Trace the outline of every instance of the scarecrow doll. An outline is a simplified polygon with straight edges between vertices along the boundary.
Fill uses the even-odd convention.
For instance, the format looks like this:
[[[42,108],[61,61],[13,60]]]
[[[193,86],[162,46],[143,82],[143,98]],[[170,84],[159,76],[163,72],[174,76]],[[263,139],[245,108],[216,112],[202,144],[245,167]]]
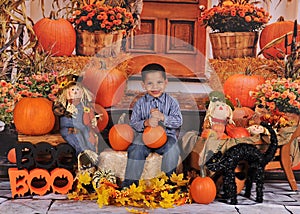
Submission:
[[[224,94],[222,92],[216,91],[211,91],[209,95],[209,103],[206,115],[204,119],[204,123],[203,128],[214,129],[218,134],[220,138],[223,134],[225,130],[225,126],[228,124],[234,124],[234,122],[232,118],[233,116],[233,112],[230,106],[226,103],[226,99]]]
[[[60,93],[57,100],[53,106],[53,110],[56,115],[60,117],[60,132],[62,136],[76,151],[77,156],[82,152],[86,150],[90,150],[97,153],[98,141],[98,137],[99,131],[97,127],[97,119],[93,108],[91,104],[92,98],[92,93],[83,86],[78,80],[78,76],[74,75],[68,75],[59,77],[60,87]]]

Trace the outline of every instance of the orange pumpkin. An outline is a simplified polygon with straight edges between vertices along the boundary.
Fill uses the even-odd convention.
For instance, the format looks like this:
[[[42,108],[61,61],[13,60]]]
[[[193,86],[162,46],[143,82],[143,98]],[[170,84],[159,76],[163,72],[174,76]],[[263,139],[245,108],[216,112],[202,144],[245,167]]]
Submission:
[[[232,138],[236,138],[249,137],[250,135],[249,131],[245,128],[243,127],[239,127],[232,124],[227,124],[226,127],[226,132],[228,136]]]
[[[147,126],[144,130],[142,137],[144,144],[150,148],[159,148],[165,144],[167,140],[167,136],[165,131],[163,127],[159,126],[153,127]]]
[[[43,18],[33,25],[33,29],[37,37],[39,46],[46,52],[51,52],[52,55],[57,56],[70,56],[75,48],[76,42],[76,34],[75,30],[72,25],[68,20],[64,19],[59,19],[55,20],[50,18]]]
[[[259,43],[261,49],[273,40],[282,36],[292,31],[293,31],[294,26],[294,22],[292,21],[286,21],[281,17],[280,17],[277,22],[272,23],[268,25],[261,31]],[[284,54],[280,53],[279,49],[280,50],[284,53],[286,52],[285,47],[285,39],[281,39],[283,40],[270,48],[266,49],[262,52],[263,56],[268,59],[275,58],[283,59],[284,58]],[[290,44],[292,40],[292,34],[288,36],[288,44]],[[291,53],[291,49],[289,47],[286,53],[290,54]],[[300,42],[300,36],[298,32],[297,41]],[[300,25],[298,25],[298,29],[300,29]]]
[[[226,124],[216,123],[212,125],[211,129],[212,129],[218,133],[224,133],[225,129],[225,125]]]
[[[192,198],[196,203],[203,204],[208,204],[212,202],[215,199],[216,195],[216,186],[214,182],[211,178],[206,176],[202,177],[198,176],[200,177],[196,177],[192,182],[190,186],[190,191]]]
[[[240,105],[238,105],[238,106],[234,108],[233,113],[233,118],[232,118],[236,125],[236,126],[247,127],[248,127],[248,123],[249,121],[253,116],[255,112],[250,108],[248,107],[244,107]]]
[[[214,134],[218,136],[218,139],[226,139],[230,138],[229,136],[224,133],[221,133],[217,134],[217,132],[216,132],[212,129],[204,129],[201,134],[201,138],[207,138]]]
[[[11,163],[16,163],[16,152],[15,148],[11,148],[13,149],[10,149],[7,155],[7,160]]]
[[[111,70],[100,70],[95,66],[88,68],[85,72],[85,74],[83,79],[83,83],[90,91],[96,95],[95,102],[100,105],[104,107],[110,107],[118,103],[122,99],[126,85],[126,74],[115,67]]]
[[[255,99],[250,96],[250,91],[256,91],[256,87],[259,85],[263,84],[265,81],[264,77],[259,75],[250,75],[250,74],[246,72],[246,74],[235,74],[226,79],[223,86],[224,88],[224,93],[228,96],[230,101],[232,102],[234,106],[237,106],[236,98],[238,98],[240,102],[241,105],[246,107],[253,108],[255,105]]]
[[[204,128],[201,134],[201,138],[208,138],[212,133],[212,129],[205,128],[205,130]]]
[[[117,151],[123,151],[127,150],[127,149],[132,142],[134,138],[134,132],[130,125],[126,124],[116,124],[110,129],[109,134],[109,142],[112,148]]]
[[[101,132],[102,131],[105,129],[108,123],[109,119],[109,117],[107,111],[100,105],[96,104],[94,105],[95,111],[98,115],[99,113],[99,117],[97,123],[98,130]]]
[[[27,97],[22,99],[16,103],[13,113],[14,121],[15,126],[17,131],[23,134],[30,135],[41,135],[49,133],[53,128],[55,124],[55,118],[54,114],[52,110],[52,102],[46,98],[38,97],[40,98],[31,98]]]

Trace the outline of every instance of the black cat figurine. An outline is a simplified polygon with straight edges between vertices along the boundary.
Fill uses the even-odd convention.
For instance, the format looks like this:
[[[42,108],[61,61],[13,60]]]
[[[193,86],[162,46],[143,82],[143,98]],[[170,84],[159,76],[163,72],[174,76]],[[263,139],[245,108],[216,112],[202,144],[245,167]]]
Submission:
[[[230,199],[230,204],[237,204],[237,189],[235,181],[235,173],[234,171],[240,161],[245,161],[248,163],[249,167],[245,184],[245,197],[250,198],[252,185],[254,180],[256,183],[256,202],[262,203],[263,201],[264,170],[266,164],[272,160],[278,147],[278,143],[277,136],[275,132],[269,124],[262,122],[261,125],[265,127],[269,131],[270,135],[270,144],[266,152],[262,153],[255,145],[245,143],[241,143],[229,148],[223,155],[220,151],[214,154],[205,164],[208,169],[214,172],[220,172],[223,176],[223,184],[224,198]]]

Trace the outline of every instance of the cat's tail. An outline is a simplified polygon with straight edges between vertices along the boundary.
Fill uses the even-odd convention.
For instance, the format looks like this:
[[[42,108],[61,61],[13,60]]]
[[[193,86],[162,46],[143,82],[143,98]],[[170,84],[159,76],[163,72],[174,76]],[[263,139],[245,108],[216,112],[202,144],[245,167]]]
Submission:
[[[277,136],[275,131],[270,124],[266,123],[267,122],[262,122],[261,125],[263,126],[269,131],[270,135],[270,143],[268,148],[264,154],[264,162],[263,164],[265,165],[273,159],[275,154],[278,147],[278,141]]]

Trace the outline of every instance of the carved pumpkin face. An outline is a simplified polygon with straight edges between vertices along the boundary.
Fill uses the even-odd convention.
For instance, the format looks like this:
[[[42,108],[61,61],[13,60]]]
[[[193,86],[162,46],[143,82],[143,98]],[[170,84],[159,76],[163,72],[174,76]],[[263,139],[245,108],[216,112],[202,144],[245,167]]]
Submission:
[[[67,90],[67,98],[68,100],[81,99],[83,96],[83,91],[81,87],[77,85],[72,85],[74,86],[70,86]]]

